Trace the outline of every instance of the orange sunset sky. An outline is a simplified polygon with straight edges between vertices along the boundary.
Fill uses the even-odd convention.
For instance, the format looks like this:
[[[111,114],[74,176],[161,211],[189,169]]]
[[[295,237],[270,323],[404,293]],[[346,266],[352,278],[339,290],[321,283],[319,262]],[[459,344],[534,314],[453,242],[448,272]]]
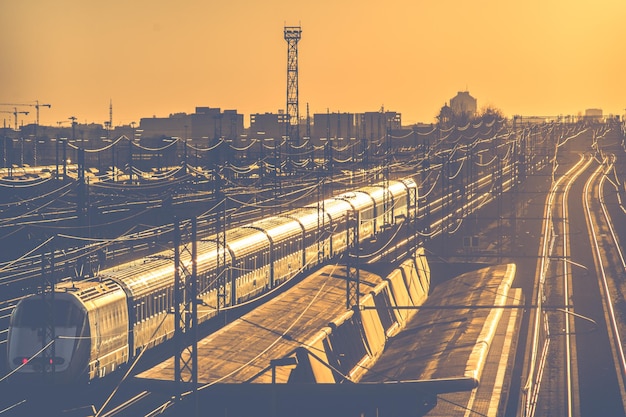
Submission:
[[[239,110],[247,127],[250,113],[276,112],[286,107],[287,44],[283,37],[283,26],[302,26],[302,38],[298,45],[300,115],[305,116],[307,102],[311,113],[376,111],[382,108],[402,113],[403,123],[432,122],[442,106],[459,91],[468,90],[478,101],[479,108],[486,105],[497,107],[509,118],[513,114],[547,116],[578,114],[589,108],[600,108],[607,114],[623,115],[626,111],[626,1],[622,0],[385,0],[320,0],[314,1],[290,0],[204,0],[0,0],[0,103],[47,102],[53,107],[40,109],[40,124],[53,125],[74,115],[79,122],[102,123],[109,118],[109,101],[113,101],[113,124],[117,126],[151,116],[164,117],[177,112],[193,113],[197,105]],[[33,108],[22,123],[35,123]],[[6,111],[1,116],[11,124],[14,116]],[[13,111],[12,107],[2,106],[0,110]]]

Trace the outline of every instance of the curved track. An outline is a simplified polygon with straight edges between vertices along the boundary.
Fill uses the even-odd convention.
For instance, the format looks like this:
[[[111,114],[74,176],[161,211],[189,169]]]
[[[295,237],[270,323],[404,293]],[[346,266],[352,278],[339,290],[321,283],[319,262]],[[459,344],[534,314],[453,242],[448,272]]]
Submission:
[[[599,159],[597,151],[596,156],[586,153],[566,172],[559,176],[553,169],[553,183],[544,208],[544,222],[533,298],[536,308],[531,315],[529,339],[526,349],[527,359],[519,415],[529,416],[542,415],[576,416],[597,415],[624,415],[626,408],[624,349],[620,334],[625,331],[612,301],[621,297],[611,277],[623,276],[626,266],[615,227],[605,204],[604,189],[607,178],[613,167],[614,156]],[[564,147],[572,154],[582,149],[579,142]],[[559,160],[566,165],[568,152],[562,152],[555,159],[555,168]],[[570,137],[557,147],[564,146]]]
[[[612,297],[613,292],[610,287],[611,276],[615,276],[616,272],[626,270],[626,261],[616,233],[614,223],[606,207],[604,196],[604,187],[608,175],[614,167],[615,155],[608,155],[602,162],[586,182],[583,196],[583,200],[595,266],[599,289],[602,296],[601,300],[604,312],[607,334],[616,375],[616,380],[622,403],[622,411],[626,410],[626,393],[625,389],[626,375],[626,361],[624,351],[623,331],[620,331],[620,325]],[[612,408],[606,411],[613,411]]]

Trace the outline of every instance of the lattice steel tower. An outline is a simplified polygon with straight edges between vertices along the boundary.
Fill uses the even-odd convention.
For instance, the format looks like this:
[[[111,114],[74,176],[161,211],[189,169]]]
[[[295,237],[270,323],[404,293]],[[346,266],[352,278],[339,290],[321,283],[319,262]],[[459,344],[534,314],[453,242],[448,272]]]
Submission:
[[[300,39],[302,31],[300,26],[292,27],[284,26],[284,38],[288,44],[287,71],[287,97],[286,108],[287,116],[286,131],[288,150],[287,154],[289,158],[290,150],[289,145],[299,146],[299,114],[298,91],[298,51],[297,46]]]

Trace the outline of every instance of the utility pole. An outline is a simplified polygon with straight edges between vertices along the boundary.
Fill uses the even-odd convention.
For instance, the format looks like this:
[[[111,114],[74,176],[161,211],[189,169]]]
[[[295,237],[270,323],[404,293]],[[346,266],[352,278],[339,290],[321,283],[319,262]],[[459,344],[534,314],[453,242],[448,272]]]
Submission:
[[[359,237],[359,212],[356,210],[347,211],[346,218],[347,248],[346,253],[347,257],[346,262],[346,309],[356,308],[358,310],[360,303],[360,275],[359,254],[360,250]]]
[[[67,119],[71,120],[72,124],[72,141],[75,142],[75,130],[77,122],[76,123],[77,118],[73,116],[72,116]]]
[[[309,155],[308,160],[308,167],[314,167],[314,148],[312,144],[311,135],[311,119],[309,111],[309,103],[307,103],[306,112],[306,138],[308,141],[308,145],[307,147]]]
[[[197,222],[195,217],[189,221],[181,222],[177,219],[174,220],[175,229],[174,244],[175,279],[174,300],[176,354],[175,361],[175,378],[178,385],[178,400],[191,383],[191,388],[195,395],[197,388],[198,373],[197,362],[197,350],[198,332],[197,309],[198,305],[197,290]]]
[[[56,143],[56,154],[55,158],[56,162],[56,179],[59,179],[59,162],[60,158],[59,153],[59,146],[63,145],[62,146],[62,157],[61,161],[63,169],[63,180],[67,179],[67,138],[63,137],[58,137]],[[68,120],[57,121],[58,128],[61,128],[61,125],[68,122]]]
[[[134,121],[130,123],[130,125],[132,130],[131,135],[131,137],[128,142],[129,142],[128,147],[128,164],[129,178],[129,182],[132,186],[133,182],[133,152],[132,148],[133,142],[135,138],[135,127],[136,123]],[[185,159],[185,165],[186,163],[186,157]]]
[[[87,221],[88,207],[87,202],[88,196],[87,187],[85,179],[85,149],[79,147],[77,150],[78,177],[77,196],[77,215],[80,226],[86,226],[88,222]]]
[[[41,335],[42,355],[41,370],[43,379],[49,382],[53,382],[55,373],[56,357],[56,341],[54,313],[55,305],[55,291],[54,291],[56,279],[55,274],[55,265],[53,239],[50,239],[47,244],[42,247],[41,254],[41,282],[42,288],[40,296],[45,309],[44,317],[47,318],[41,328]]]
[[[38,133],[38,128],[40,123],[39,118],[39,111],[40,107],[46,107],[51,108],[51,104],[39,104],[39,100],[36,100],[36,104],[34,106],[36,110],[36,122],[34,130],[34,150],[33,148],[34,154],[34,165],[37,166],[37,153]]]

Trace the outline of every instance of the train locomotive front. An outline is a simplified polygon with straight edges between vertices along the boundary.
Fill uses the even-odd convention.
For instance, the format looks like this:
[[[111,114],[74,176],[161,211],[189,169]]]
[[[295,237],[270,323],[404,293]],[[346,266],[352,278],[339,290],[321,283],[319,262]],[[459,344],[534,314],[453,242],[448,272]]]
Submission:
[[[79,382],[101,376],[116,369],[128,361],[128,319],[125,295],[118,285],[113,281],[95,282],[61,283],[57,285],[54,295],[47,294],[45,298],[40,295],[33,295],[20,301],[12,314],[9,328],[7,356],[10,370],[16,372],[16,381],[30,382],[38,380],[31,377],[35,374],[49,374],[55,383]]]

